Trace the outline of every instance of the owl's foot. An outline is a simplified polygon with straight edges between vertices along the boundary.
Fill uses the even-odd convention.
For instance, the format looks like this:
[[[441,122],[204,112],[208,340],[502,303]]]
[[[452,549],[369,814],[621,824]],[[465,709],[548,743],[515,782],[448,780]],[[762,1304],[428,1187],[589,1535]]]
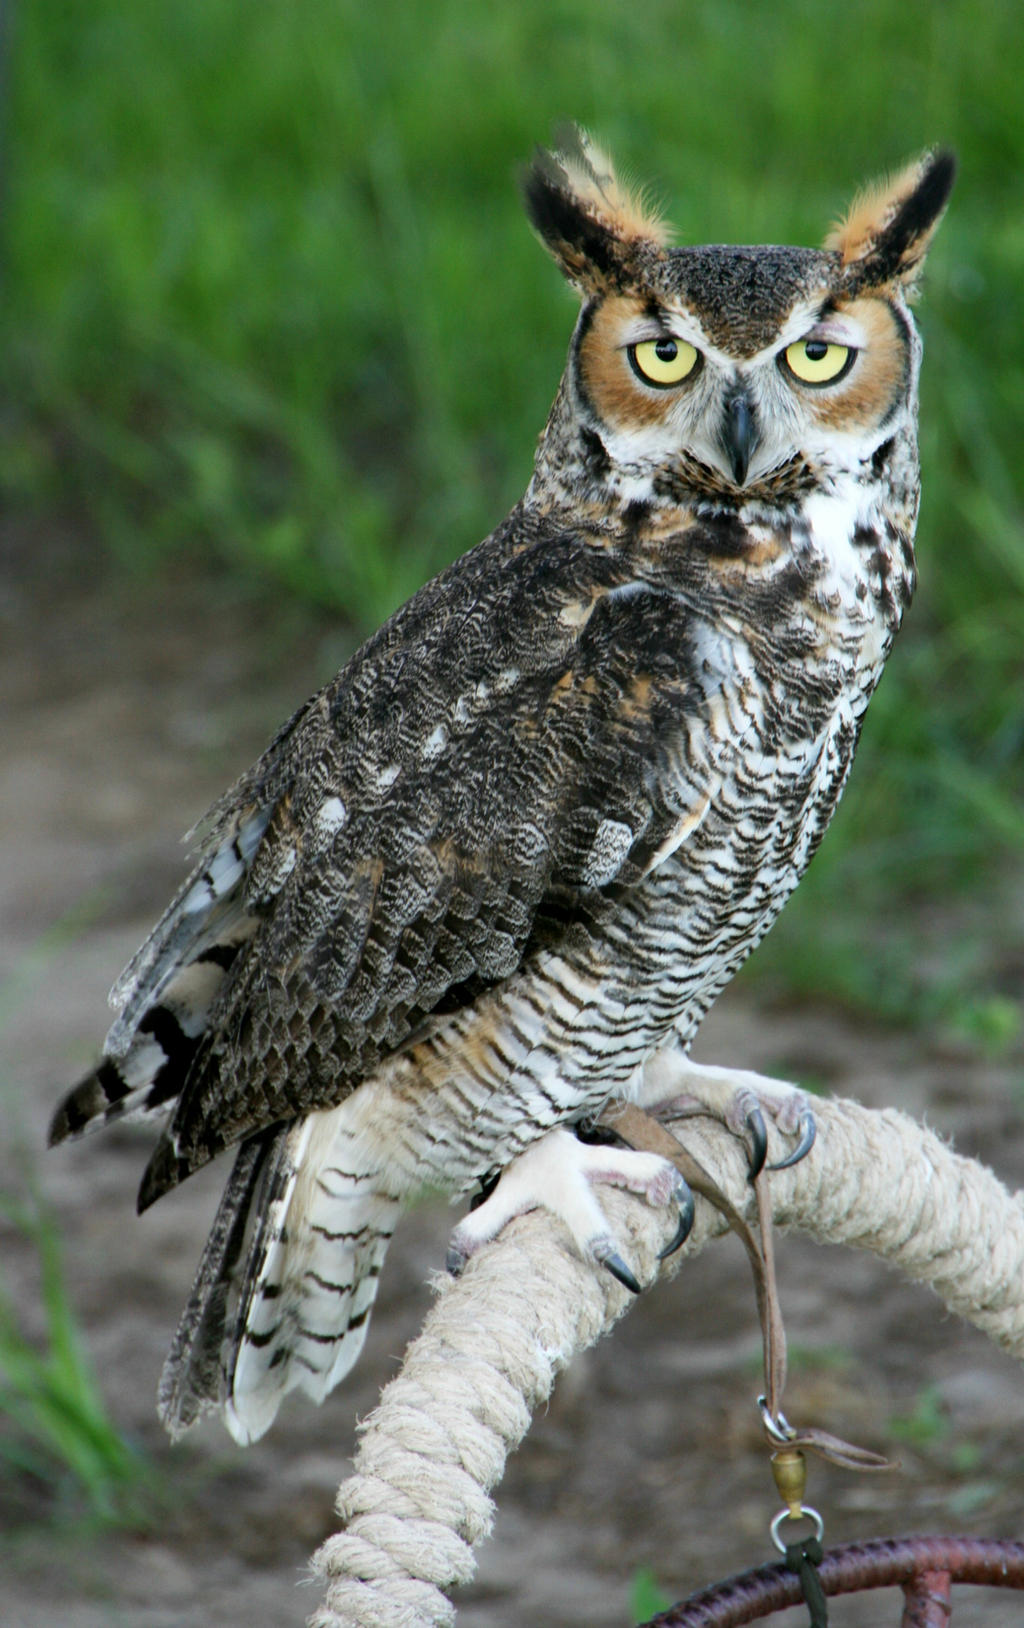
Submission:
[[[657,1118],[709,1115],[748,1143],[748,1162],[751,1181],[767,1166],[768,1140],[766,1117],[786,1139],[796,1139],[796,1146],[784,1157],[766,1167],[775,1171],[792,1167],[809,1154],[816,1140],[817,1128],[810,1097],[799,1087],[744,1070],[715,1067],[694,1062],[675,1047],[656,1054],[645,1066],[638,1102]]]
[[[693,1223],[693,1199],[689,1187],[672,1164],[658,1155],[623,1148],[580,1142],[570,1130],[560,1128],[549,1132],[510,1163],[484,1201],[461,1221],[451,1236],[446,1265],[456,1276],[471,1256],[513,1218],[536,1208],[546,1209],[564,1222],[582,1255],[605,1266],[628,1290],[639,1295],[642,1287],[624,1260],[592,1187],[600,1181],[641,1194],[654,1206],[679,1204],[680,1224],[664,1255],[681,1246]]]

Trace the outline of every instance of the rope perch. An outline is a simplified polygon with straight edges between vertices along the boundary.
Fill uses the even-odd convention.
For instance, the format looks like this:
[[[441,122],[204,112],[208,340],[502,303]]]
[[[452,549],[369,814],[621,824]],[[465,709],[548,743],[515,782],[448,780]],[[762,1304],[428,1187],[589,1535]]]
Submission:
[[[470,1261],[460,1279],[441,1278],[435,1304],[375,1411],[363,1422],[354,1473],[339,1490],[337,1506],[344,1528],[313,1555],[312,1573],[328,1582],[325,1601],[308,1628],[446,1628],[456,1617],[447,1593],[473,1575],[475,1546],[491,1529],[494,1508],[487,1492],[500,1480],[508,1453],[523,1439],[535,1410],[574,1355],[596,1342],[634,1302],[630,1294],[563,1243],[550,1217],[538,1212],[518,1218]],[[953,1153],[937,1136],[896,1110],[870,1110],[848,1100],[817,1101],[817,1147],[801,1164],[771,1177],[776,1224],[826,1242],[865,1248],[935,1291],[949,1308],[977,1326],[1010,1354],[1024,1361],[1024,1204],[983,1165]],[[728,1226],[719,1212],[699,1198],[694,1230],[682,1251],[662,1264],[656,1257],[674,1229],[674,1218],[617,1189],[605,1188],[600,1199],[642,1283],[671,1275]],[[680,1137],[748,1221],[755,1210],[742,1150],[729,1132],[707,1119],[685,1119],[676,1126]]]

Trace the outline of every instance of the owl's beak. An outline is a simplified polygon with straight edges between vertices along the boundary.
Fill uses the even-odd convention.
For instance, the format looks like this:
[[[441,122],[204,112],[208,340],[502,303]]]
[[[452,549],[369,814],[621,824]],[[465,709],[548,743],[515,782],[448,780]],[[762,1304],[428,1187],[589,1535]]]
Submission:
[[[740,487],[744,484],[752,452],[758,440],[753,409],[746,393],[740,390],[726,401],[722,433],[722,444],[727,454],[735,483]]]

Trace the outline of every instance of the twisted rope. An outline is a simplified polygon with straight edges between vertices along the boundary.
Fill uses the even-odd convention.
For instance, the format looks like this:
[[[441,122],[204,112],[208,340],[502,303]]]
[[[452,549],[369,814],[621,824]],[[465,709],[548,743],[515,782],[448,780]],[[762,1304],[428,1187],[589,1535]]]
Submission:
[[[344,1529],[323,1544],[312,1559],[313,1573],[327,1582],[326,1598],[308,1628],[442,1628],[455,1620],[448,1592],[473,1574],[475,1545],[490,1532],[494,1508],[487,1492],[500,1480],[508,1453],[523,1439],[534,1412],[572,1357],[608,1331],[633,1301],[609,1274],[580,1259],[548,1215],[523,1215],[470,1261],[460,1280],[441,1279],[435,1304],[375,1411],[363,1422],[354,1473],[340,1488],[337,1505]],[[800,1165],[771,1177],[777,1223],[819,1240],[867,1249],[936,1291],[948,1308],[975,1324],[1012,1355],[1024,1361],[1024,1199],[1010,1193],[986,1167],[953,1153],[938,1137],[896,1110],[873,1111],[844,1100],[816,1103],[819,1133],[815,1150]],[[657,1261],[676,1219],[623,1192],[602,1188],[601,1202],[642,1284],[673,1273],[727,1227],[719,1212],[700,1199],[689,1243],[665,1264]],[[744,1156],[734,1137],[712,1121],[687,1119],[673,1128],[748,1221],[754,1213]]]

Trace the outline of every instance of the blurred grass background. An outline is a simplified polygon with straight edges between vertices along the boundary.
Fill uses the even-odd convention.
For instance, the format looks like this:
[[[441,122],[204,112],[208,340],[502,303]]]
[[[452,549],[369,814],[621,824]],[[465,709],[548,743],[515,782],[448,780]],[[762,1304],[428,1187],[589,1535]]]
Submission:
[[[526,0],[483,7],[468,0],[299,0],[291,5],[223,0],[41,0],[15,7],[8,29],[3,160],[0,471],[6,516],[44,559],[49,535],[71,529],[112,572],[232,572],[246,591],[285,592],[367,630],[432,572],[488,532],[521,492],[565,353],[573,306],[521,216],[514,170],[565,116],[592,127],[631,173],[654,182],[682,241],[817,241],[860,184],[934,142],[953,145],[962,161],[958,189],[932,255],[921,313],[927,348],[922,405],[921,591],[870,716],[850,793],[810,877],[754,967],[793,990],[837,995],[888,1016],[952,1016],[997,1042],[1017,1024],[1020,960],[993,960],[1001,901],[1024,853],[1024,565],[1020,481],[1024,382],[1021,29],[1015,4],[705,0]],[[983,901],[982,924],[928,961],[898,930],[904,904],[953,895]]]

